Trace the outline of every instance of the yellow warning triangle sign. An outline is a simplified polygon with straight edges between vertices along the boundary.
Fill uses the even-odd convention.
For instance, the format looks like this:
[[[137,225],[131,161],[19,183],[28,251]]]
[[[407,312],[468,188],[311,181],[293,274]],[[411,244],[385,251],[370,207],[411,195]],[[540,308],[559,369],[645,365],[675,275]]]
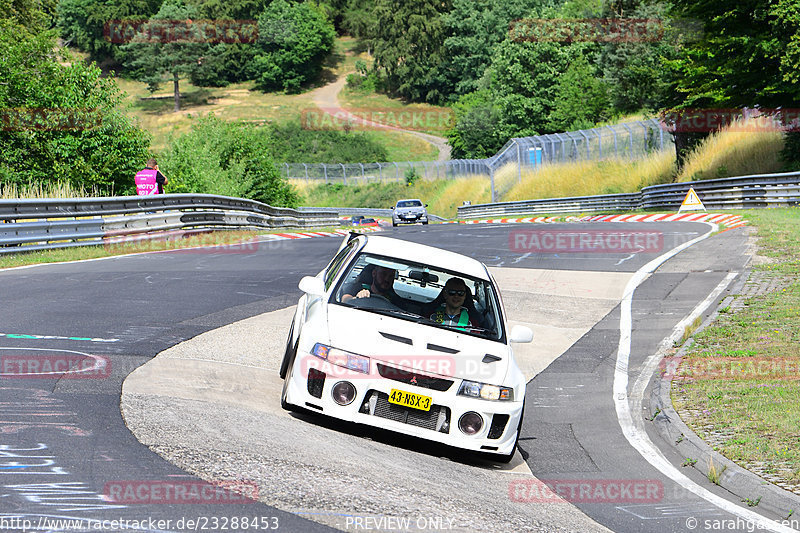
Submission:
[[[685,211],[701,210],[705,211],[706,209],[702,202],[699,198],[694,189],[690,187],[678,211],[678,212]]]

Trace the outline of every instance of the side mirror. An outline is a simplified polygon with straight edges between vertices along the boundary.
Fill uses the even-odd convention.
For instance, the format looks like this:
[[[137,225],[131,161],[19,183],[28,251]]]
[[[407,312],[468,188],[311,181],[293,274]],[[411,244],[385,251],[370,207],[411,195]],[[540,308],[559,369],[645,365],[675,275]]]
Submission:
[[[424,204],[424,208],[425,206],[427,209],[428,205],[429,204]]]
[[[516,325],[511,328],[509,338],[510,342],[519,343],[528,343],[532,341],[533,337],[533,331],[529,328],[525,326],[520,325]]]
[[[312,296],[321,297],[325,295],[325,289],[323,280],[319,278],[310,276],[306,276],[301,279],[298,285],[298,288],[305,293]]]

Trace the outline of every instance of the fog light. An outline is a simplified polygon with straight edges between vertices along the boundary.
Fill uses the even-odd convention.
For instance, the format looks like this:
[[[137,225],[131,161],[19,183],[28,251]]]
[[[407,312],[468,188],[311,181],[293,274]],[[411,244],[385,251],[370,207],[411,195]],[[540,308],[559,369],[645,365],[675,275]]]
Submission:
[[[460,430],[467,435],[475,435],[480,431],[483,425],[482,417],[478,413],[472,412],[467,412],[460,417],[458,424]]]
[[[352,403],[356,395],[356,389],[350,382],[342,381],[335,384],[332,389],[332,396],[334,401],[338,404],[344,406]]]

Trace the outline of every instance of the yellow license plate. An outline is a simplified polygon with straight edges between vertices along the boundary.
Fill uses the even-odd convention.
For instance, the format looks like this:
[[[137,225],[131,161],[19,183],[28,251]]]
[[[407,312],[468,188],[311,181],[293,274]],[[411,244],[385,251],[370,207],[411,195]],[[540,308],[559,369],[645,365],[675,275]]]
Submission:
[[[432,399],[429,397],[413,393],[392,389],[388,401],[391,403],[407,407],[425,411],[429,411],[432,404]]]

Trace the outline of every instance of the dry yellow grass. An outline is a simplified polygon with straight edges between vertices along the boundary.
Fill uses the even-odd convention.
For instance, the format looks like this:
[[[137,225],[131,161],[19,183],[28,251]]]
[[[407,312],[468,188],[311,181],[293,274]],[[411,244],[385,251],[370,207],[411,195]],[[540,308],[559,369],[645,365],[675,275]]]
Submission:
[[[784,134],[769,124],[751,118],[743,128],[740,122],[708,137],[690,154],[677,180],[679,182],[738,176],[761,173],[770,173],[780,171],[782,164],[780,153],[784,145]]]
[[[435,190],[436,195],[428,196],[424,190],[419,191],[419,197],[424,198],[429,205],[429,212],[448,217],[456,217],[457,207],[462,205],[464,201],[469,201],[473,204],[488,203],[491,198],[488,180],[483,176],[467,176],[449,181],[445,187],[435,187],[431,184],[430,189]],[[432,184],[436,182],[418,182],[421,190],[426,183]]]
[[[523,171],[520,181],[516,166],[512,164],[506,166],[495,173],[495,180],[501,184],[510,180],[517,181],[502,198],[507,201],[535,199],[635,192],[646,186],[670,182],[675,172],[674,154],[668,151],[653,154],[641,160],[613,159],[598,161],[582,161],[566,164],[546,165],[537,171]]]
[[[67,182],[45,183],[37,183],[20,186],[13,183],[0,183],[0,198],[5,199],[36,198],[67,198],[98,197],[100,195],[97,189],[87,190],[82,187],[77,187]]]

